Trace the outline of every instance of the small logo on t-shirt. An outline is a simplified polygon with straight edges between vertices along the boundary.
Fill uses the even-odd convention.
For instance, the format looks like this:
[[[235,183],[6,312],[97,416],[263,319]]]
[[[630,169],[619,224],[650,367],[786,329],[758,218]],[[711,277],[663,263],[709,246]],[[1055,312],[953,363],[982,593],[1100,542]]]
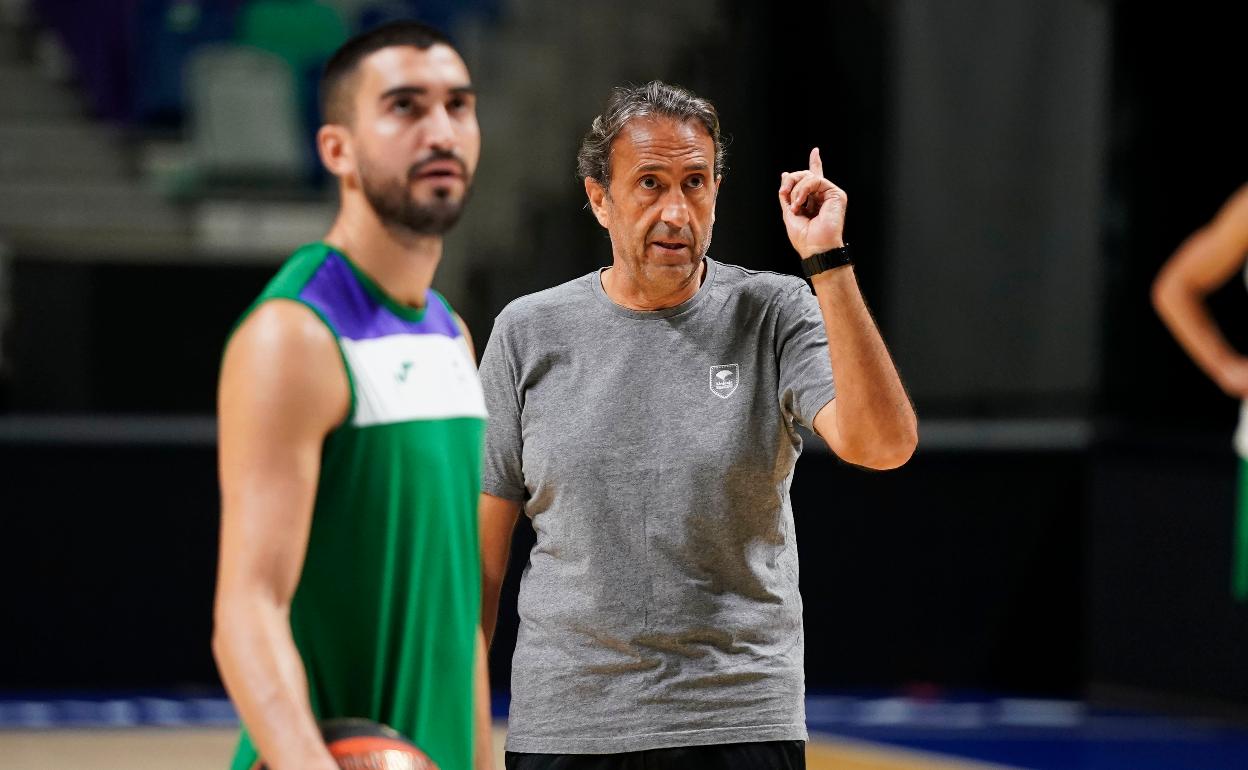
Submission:
[[[396,380],[400,383],[405,383],[413,365],[413,362],[409,361],[403,361],[399,370],[396,374]]]
[[[709,385],[711,392],[720,397],[726,399],[734,393],[739,384],[739,364],[731,364],[710,366]]]

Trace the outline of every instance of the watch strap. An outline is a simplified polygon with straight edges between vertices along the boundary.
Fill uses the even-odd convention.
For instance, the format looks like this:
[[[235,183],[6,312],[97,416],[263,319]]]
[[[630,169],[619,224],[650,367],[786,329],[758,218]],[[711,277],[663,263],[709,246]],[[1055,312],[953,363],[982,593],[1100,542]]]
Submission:
[[[849,245],[845,244],[844,246],[812,255],[801,260],[802,271],[807,279],[825,271],[853,264],[849,249]]]

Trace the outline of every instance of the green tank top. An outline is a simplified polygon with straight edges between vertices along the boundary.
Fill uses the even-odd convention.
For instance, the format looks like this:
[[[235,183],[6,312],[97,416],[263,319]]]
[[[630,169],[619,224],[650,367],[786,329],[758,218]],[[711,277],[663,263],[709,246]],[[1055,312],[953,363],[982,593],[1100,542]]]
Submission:
[[[387,724],[415,742],[444,770],[466,770],[472,766],[474,657],[480,605],[480,579],[477,514],[485,409],[475,364],[450,306],[432,289],[420,311],[396,303],[342,254],[320,243],[302,247],[288,260],[243,318],[265,301],[280,298],[297,301],[313,310],[337,338],[351,388],[351,415],[326,438],[306,558],[291,610],[291,629],[306,670],[312,707],[317,718],[360,717]],[[256,763],[256,751],[244,729],[231,768],[246,770]]]

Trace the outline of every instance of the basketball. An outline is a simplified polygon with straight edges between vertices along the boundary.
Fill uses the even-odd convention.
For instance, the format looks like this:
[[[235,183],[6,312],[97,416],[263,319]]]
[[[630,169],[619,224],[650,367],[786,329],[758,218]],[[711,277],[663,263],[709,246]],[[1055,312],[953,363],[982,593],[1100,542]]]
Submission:
[[[437,765],[422,751],[392,728],[364,719],[335,719],[322,721],[320,725],[323,738],[332,756],[342,770],[437,770]],[[268,770],[262,760],[257,762],[253,770]]]

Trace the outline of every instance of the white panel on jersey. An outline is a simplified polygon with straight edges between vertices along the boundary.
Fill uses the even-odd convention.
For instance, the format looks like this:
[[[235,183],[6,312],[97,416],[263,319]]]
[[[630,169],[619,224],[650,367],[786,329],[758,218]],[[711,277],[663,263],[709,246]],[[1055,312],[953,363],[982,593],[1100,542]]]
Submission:
[[[402,334],[367,340],[339,339],[355,385],[356,407],[352,424],[359,427],[408,421],[462,417],[486,417],[483,395],[476,368],[463,337],[453,339],[439,334]]]

